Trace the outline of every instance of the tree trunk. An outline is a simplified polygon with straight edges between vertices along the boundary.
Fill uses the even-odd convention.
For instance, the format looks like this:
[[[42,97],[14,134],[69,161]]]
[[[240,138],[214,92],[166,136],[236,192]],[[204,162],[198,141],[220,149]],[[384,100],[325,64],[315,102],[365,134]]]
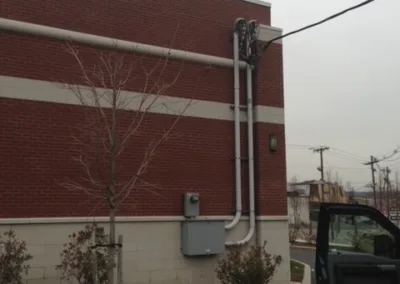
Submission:
[[[114,284],[115,251],[116,252],[115,246],[116,240],[115,218],[116,212],[115,188],[117,181],[117,170],[116,172],[117,162],[116,136],[117,124],[117,103],[118,91],[114,89],[113,91],[112,104],[112,123],[111,127],[110,148],[110,183],[107,194],[108,194],[109,210],[109,242],[108,267],[108,280],[107,284]]]
[[[114,282],[114,277],[115,257],[115,209],[110,209],[109,216],[110,218],[109,223],[110,221],[109,228],[109,245],[110,243],[108,258],[108,284],[113,284]]]

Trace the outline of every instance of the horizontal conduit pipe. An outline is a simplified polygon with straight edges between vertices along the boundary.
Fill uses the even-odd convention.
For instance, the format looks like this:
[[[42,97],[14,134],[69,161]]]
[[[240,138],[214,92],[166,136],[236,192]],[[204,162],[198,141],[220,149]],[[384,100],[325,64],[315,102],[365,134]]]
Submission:
[[[133,52],[141,54],[146,54],[151,56],[164,57],[172,59],[218,66],[233,68],[234,64],[233,60],[226,58],[173,49],[139,43],[100,36],[68,30],[51,27],[47,26],[0,18],[0,30],[24,34],[39,36],[62,41],[70,41],[86,45],[118,50],[128,52]],[[245,69],[247,64],[240,60],[239,65],[240,69]]]

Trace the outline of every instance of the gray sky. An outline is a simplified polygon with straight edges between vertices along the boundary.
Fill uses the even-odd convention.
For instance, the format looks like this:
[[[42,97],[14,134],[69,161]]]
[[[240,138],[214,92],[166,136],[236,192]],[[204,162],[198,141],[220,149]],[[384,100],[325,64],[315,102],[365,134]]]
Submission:
[[[357,156],[368,160],[371,154],[380,157],[400,146],[400,135],[396,123],[400,116],[400,82],[396,82],[400,75],[400,37],[396,36],[400,21],[397,15],[400,10],[400,0],[376,0],[375,2],[314,28],[289,37],[284,40],[284,65],[286,126],[288,179],[295,175],[298,179],[307,179],[320,178],[316,168],[319,162],[319,156],[308,150],[308,146],[328,145],[342,151],[333,150],[325,153],[326,167],[339,174],[346,181],[351,181],[356,189],[371,181],[370,172]],[[288,32],[326,17],[348,7],[362,2],[362,0],[339,0],[333,1],[323,0],[269,0],[272,5],[272,25],[281,28]],[[379,164],[387,167],[393,164],[393,170],[400,169],[400,160],[396,160]],[[400,153],[393,158],[400,157]]]

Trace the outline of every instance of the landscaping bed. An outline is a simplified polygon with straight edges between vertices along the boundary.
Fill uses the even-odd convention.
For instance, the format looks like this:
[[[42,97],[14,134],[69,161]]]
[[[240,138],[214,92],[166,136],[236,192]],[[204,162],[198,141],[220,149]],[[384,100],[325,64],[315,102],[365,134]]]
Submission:
[[[304,277],[304,272],[305,268],[303,264],[298,262],[294,260],[290,260],[291,282],[302,282]]]

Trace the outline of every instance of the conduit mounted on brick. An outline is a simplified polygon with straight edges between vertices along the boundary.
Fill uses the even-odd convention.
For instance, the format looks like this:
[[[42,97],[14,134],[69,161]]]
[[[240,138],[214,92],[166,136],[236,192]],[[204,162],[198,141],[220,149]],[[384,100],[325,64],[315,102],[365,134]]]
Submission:
[[[241,240],[236,243],[237,245],[241,245],[245,244],[249,242],[253,236],[255,232],[256,223],[255,206],[255,185],[254,162],[254,134],[253,127],[254,129],[253,120],[253,85],[252,74],[253,70],[251,65],[249,63],[246,68],[246,76],[247,110],[248,141],[248,145],[249,185],[249,230],[247,235]],[[249,34],[246,41],[246,55],[248,59],[251,55],[251,50],[250,46],[251,40],[254,40],[253,36],[253,32],[258,35],[258,34],[255,30],[258,24],[254,21],[249,21],[248,25],[249,27],[248,32]],[[251,23],[255,24],[254,25],[253,30],[251,27]]]
[[[241,162],[240,133],[240,87],[239,52],[239,39],[240,27],[239,29],[240,24],[246,24],[244,19],[236,19],[234,27],[233,39],[233,43],[234,81],[234,119],[235,151],[235,188],[236,210],[235,216],[231,222],[224,227],[227,230],[234,228],[239,222],[242,214],[242,199],[241,176]],[[243,34],[240,37],[243,38]]]
[[[249,242],[252,238],[255,232],[256,223],[255,208],[255,186],[254,163],[254,147],[253,114],[253,101],[252,66],[249,64],[247,64],[246,69],[246,73],[247,113],[248,139],[248,143],[249,187],[249,229],[247,235],[242,239],[238,241],[225,242],[225,246],[238,246],[243,245]],[[244,42],[246,51],[246,57],[251,57],[251,51],[250,47],[251,41],[256,39],[258,35],[258,26],[257,22],[253,20],[245,24],[247,28]],[[241,191],[239,194],[241,195]]]
[[[128,52],[132,52],[160,57],[166,57],[172,59],[218,66],[232,68],[234,64],[233,60],[231,59],[208,55],[167,48],[128,41],[78,32],[41,25],[1,18],[0,19],[0,30],[24,34],[39,36],[62,41],[70,41],[86,45],[112,49]],[[245,69],[247,64],[240,60],[239,65],[240,69]]]

